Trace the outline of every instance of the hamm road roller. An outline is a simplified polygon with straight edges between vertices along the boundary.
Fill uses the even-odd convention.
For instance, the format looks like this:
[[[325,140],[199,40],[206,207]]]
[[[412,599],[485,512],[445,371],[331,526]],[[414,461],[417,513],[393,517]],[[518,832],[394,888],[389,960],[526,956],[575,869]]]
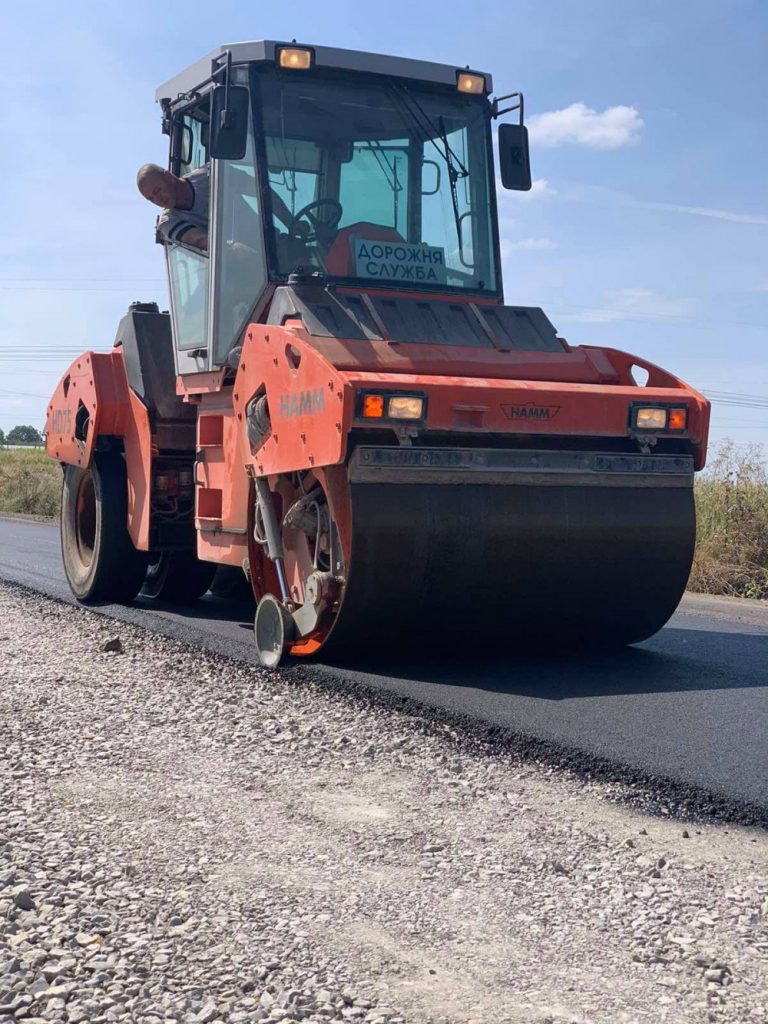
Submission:
[[[171,312],[150,303],[131,304],[109,352],[87,352],[71,363],[47,410],[47,450],[64,468],[61,525],[63,562],[71,589],[82,602],[129,602],[139,595],[170,601],[190,601],[206,593],[217,565],[243,570],[256,599],[255,640],[261,662],[274,667],[284,655],[334,658],[413,647],[442,651],[533,645],[611,647],[641,641],[663,627],[686,588],[696,536],[692,478],[705,462],[710,404],[670,372],[615,349],[568,345],[539,307],[504,304],[495,189],[530,189],[531,178],[522,94],[494,97],[491,76],[475,69],[317,46],[261,41],[223,46],[158,89],[172,174],[192,180],[203,172],[210,187],[206,246],[164,237]]]

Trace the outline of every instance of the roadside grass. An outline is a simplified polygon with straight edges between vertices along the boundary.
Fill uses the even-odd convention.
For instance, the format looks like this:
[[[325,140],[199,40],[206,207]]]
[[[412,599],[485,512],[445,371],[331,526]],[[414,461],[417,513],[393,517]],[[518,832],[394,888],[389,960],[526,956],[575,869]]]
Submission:
[[[711,457],[707,470],[697,479],[695,492],[698,524],[697,548],[689,584],[690,591],[762,599],[768,599],[768,475],[759,446],[740,450],[730,442],[725,442]],[[61,468],[41,450],[0,448],[0,513],[22,514],[54,517],[58,515],[61,483]]]
[[[740,449],[727,440],[715,452],[706,471],[698,478],[695,489],[698,527],[697,548],[689,584],[689,590],[707,593],[762,599],[768,599],[768,477],[763,452],[758,445]]]
[[[62,474],[59,466],[52,460],[48,458],[42,449],[2,448],[0,452],[0,513],[36,515],[53,517],[58,515]]]

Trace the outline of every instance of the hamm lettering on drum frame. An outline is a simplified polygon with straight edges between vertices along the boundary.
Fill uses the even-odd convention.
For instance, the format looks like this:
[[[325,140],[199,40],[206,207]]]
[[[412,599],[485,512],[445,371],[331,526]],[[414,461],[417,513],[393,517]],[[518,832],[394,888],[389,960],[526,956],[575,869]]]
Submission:
[[[378,242],[357,238],[353,238],[356,274],[359,277],[372,277],[384,280],[401,281],[418,281],[439,284],[446,284],[446,268],[443,248],[420,243]]]
[[[279,413],[281,418],[290,418],[305,415],[313,415],[325,411],[324,389],[313,389],[281,395],[279,401]]]

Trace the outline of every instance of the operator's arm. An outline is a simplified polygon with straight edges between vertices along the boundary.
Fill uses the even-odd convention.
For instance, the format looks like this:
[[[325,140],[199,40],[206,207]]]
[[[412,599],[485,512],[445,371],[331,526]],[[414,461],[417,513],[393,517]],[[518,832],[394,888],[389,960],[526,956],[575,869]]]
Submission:
[[[185,215],[185,210],[165,210],[160,216],[157,223],[157,232],[158,240],[170,242],[180,242],[198,249],[207,253],[208,249],[208,233],[196,224],[191,222]]]

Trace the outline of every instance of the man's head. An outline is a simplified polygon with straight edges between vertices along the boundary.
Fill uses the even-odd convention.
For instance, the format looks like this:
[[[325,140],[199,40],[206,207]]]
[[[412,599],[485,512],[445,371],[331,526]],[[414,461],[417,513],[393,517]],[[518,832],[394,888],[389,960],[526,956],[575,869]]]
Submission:
[[[156,164],[144,164],[137,173],[137,185],[142,195],[148,200],[156,205],[165,209],[186,209],[190,208],[194,199],[194,193],[188,182]]]

